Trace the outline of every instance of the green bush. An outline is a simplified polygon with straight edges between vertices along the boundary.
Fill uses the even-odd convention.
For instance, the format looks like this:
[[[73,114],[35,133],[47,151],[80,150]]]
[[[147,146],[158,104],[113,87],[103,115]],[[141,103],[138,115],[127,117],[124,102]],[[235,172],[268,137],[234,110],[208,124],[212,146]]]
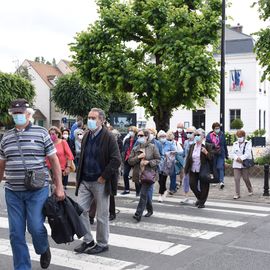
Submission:
[[[258,129],[253,132],[254,137],[263,137],[265,135],[266,131],[265,129]]]
[[[239,129],[243,128],[244,125],[243,124],[242,120],[238,118],[237,118],[233,120],[231,124],[231,128],[234,129]]]
[[[269,154],[261,157],[257,157],[255,160],[255,163],[259,165],[270,164],[270,156]]]
[[[228,145],[232,145],[236,140],[236,135],[233,133],[225,132],[225,136],[226,144]]]
[[[232,159],[225,159],[225,163],[230,165],[234,162],[233,161]]]

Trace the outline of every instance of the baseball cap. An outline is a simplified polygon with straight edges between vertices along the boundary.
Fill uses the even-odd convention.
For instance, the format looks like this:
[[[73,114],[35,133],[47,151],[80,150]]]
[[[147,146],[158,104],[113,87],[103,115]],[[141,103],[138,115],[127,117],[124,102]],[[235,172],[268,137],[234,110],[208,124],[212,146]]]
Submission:
[[[24,113],[28,107],[29,109],[30,107],[30,106],[27,100],[23,99],[16,99],[11,102],[11,105],[8,111],[10,113]]]

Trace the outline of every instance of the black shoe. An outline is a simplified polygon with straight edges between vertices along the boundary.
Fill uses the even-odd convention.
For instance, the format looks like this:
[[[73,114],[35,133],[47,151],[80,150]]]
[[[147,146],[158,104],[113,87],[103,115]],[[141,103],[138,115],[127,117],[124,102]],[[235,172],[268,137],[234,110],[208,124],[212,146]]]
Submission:
[[[225,186],[223,182],[220,182],[220,189],[224,189]]]
[[[121,195],[125,195],[130,193],[129,189],[127,192],[126,190],[122,192]]]
[[[139,222],[140,222],[141,218],[142,217],[137,214],[135,214],[134,213],[133,218]]]
[[[82,253],[87,249],[89,249],[95,247],[96,244],[95,244],[94,240],[89,243],[83,242],[81,244],[74,248],[74,251],[78,253]]]
[[[49,246],[45,253],[41,254],[40,259],[40,265],[42,269],[47,269],[49,267],[51,260],[51,254]]]
[[[110,222],[111,221],[115,219],[116,217],[116,215],[114,214],[110,214],[109,217]]]
[[[198,208],[205,208],[205,205],[204,204],[200,204],[199,203]]]
[[[94,218],[93,217],[89,217],[90,224],[93,225],[94,223]]]
[[[148,217],[149,217],[153,215],[153,211],[149,211],[143,216]]]
[[[197,206],[201,203],[200,202],[198,199],[195,203],[195,206]]]
[[[90,248],[84,251],[86,252],[83,253],[92,254],[96,254],[101,253],[107,251],[108,251],[109,247],[107,246],[102,247],[98,245],[94,245],[96,246],[94,247],[90,249]]]

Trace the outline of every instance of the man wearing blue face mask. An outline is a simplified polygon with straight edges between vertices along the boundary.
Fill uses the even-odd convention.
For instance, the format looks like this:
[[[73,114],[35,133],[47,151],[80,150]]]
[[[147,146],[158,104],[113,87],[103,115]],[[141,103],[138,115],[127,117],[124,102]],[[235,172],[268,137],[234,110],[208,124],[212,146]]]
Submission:
[[[88,115],[88,120],[87,125],[89,130],[85,132],[81,145],[81,151],[79,165],[77,171],[76,181],[77,181],[76,195],[78,196],[78,202],[84,210],[83,214],[81,216],[83,222],[88,231],[84,238],[82,243],[73,250],[78,253],[97,254],[108,250],[109,226],[109,198],[110,194],[113,195],[116,190],[118,170],[121,163],[120,151],[114,135],[103,125],[105,120],[105,115],[104,111],[98,108],[92,108]],[[95,199],[97,210],[97,231],[96,238],[97,242],[96,244],[91,233],[89,217],[89,209],[94,199]]]
[[[49,193],[49,173],[45,161],[46,155],[51,163],[54,177],[55,190],[55,194],[58,200],[63,200],[65,196],[62,184],[62,176],[61,169],[55,148],[47,131],[42,127],[33,125],[30,121],[33,111],[25,99],[17,99],[12,102],[9,111],[15,123],[15,127],[7,132],[4,136],[0,144],[0,182],[3,178],[4,170],[6,175],[5,194],[9,222],[10,238],[13,254],[13,262],[15,270],[32,270],[31,261],[29,252],[25,237],[26,223],[30,234],[31,234],[35,252],[40,255],[40,266],[44,269],[48,268],[51,260],[51,256],[46,229],[44,225],[45,217],[42,213],[42,209]],[[34,175],[39,175],[39,184],[35,190],[24,181],[29,179],[29,174]]]

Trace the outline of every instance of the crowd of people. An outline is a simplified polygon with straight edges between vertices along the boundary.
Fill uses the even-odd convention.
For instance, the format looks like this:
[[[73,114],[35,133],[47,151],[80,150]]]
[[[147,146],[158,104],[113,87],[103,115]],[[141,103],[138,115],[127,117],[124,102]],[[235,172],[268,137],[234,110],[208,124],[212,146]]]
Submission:
[[[88,114],[86,127],[83,123],[83,118],[79,117],[74,125],[69,129],[52,126],[48,130],[34,125],[30,122],[33,112],[28,102],[23,99],[13,100],[9,111],[15,123],[15,128],[5,134],[0,143],[0,182],[5,174],[5,194],[8,214],[10,234],[10,240],[13,252],[14,269],[31,269],[31,261],[25,238],[26,222],[31,235],[36,253],[40,255],[40,264],[43,269],[49,268],[51,257],[46,228],[44,226],[45,217],[42,213],[42,208],[49,194],[49,182],[50,176],[55,186],[54,193],[58,200],[64,200],[70,172],[76,171],[76,194],[78,203],[83,210],[81,219],[87,231],[80,245],[73,250],[78,253],[97,254],[108,250],[109,232],[109,221],[116,218],[115,203],[119,178],[122,173],[125,186],[122,195],[130,194],[130,178],[134,182],[135,188],[139,201],[133,217],[137,222],[141,220],[144,210],[148,210],[144,217],[150,217],[154,213],[152,201],[155,182],[159,184],[158,201],[163,202],[169,194],[173,195],[181,186],[185,196],[181,203],[189,203],[190,188],[197,200],[195,206],[199,208],[204,208],[208,195],[210,184],[212,180],[219,184],[220,189],[225,189],[224,174],[225,159],[229,157],[225,137],[218,122],[213,123],[211,132],[207,134],[202,128],[189,127],[185,128],[182,122],[178,123],[176,132],[160,130],[156,132],[155,128],[138,129],[135,125],[128,128],[128,134],[124,137],[114,128],[106,125],[106,117],[104,111],[98,108],[92,108]],[[240,198],[240,179],[242,175],[250,196],[254,193],[249,178],[249,169],[245,161],[252,159],[252,147],[250,142],[246,140],[245,130],[238,130],[236,134],[237,140],[233,145],[232,152],[235,186],[234,200]],[[32,190],[24,183],[30,171],[36,178],[42,170],[44,180],[38,188]],[[92,236],[91,227],[96,216],[96,240]]]

